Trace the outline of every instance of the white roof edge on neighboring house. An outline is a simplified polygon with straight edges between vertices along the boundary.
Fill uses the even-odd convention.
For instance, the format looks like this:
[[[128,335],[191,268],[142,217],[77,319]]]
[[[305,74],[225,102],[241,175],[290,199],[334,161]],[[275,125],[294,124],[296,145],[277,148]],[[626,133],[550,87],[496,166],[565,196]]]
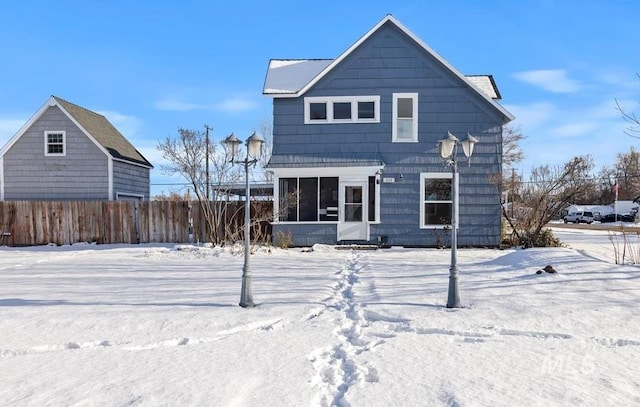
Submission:
[[[31,117],[5,144],[0,151],[0,156],[4,156],[5,154],[15,143],[42,115],[51,104],[56,105],[57,103],[52,95],[39,110],[31,116]]]
[[[325,68],[320,72],[298,92],[290,94],[277,94],[281,97],[299,97],[305,93],[336,66],[346,58],[365,41],[387,22],[391,22],[401,30],[421,47],[466,84],[510,120],[516,119],[511,113],[481,90],[469,80],[459,71],[432,49],[418,37],[409,30],[390,14],[388,14],[365,34]]]

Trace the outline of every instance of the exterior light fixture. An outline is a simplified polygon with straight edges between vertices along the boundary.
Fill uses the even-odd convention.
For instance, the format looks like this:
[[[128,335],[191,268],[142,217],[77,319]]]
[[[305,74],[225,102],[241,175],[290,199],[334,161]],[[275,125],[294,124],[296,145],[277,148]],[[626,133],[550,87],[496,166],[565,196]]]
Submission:
[[[243,161],[237,159],[242,141],[237,138],[233,133],[224,140],[223,143],[230,163],[244,165],[245,173],[245,185],[246,189],[245,198],[244,240],[244,262],[242,276],[242,281],[241,296],[239,305],[244,308],[254,307],[252,291],[252,273],[250,265],[250,197],[249,168],[255,166],[262,153],[262,147],[264,140],[254,132],[246,141],[246,155]]]
[[[470,158],[473,153],[474,146],[479,140],[467,133],[468,137],[463,142],[450,132],[447,132],[447,136],[438,142],[440,155],[452,169],[452,185],[451,189],[452,197],[451,224],[452,229],[451,250],[451,259],[447,305],[447,308],[461,308],[458,283],[457,254],[457,218],[458,196],[457,186],[458,184],[458,171],[456,159],[457,151],[457,145],[462,144],[463,151],[468,160],[470,166]]]

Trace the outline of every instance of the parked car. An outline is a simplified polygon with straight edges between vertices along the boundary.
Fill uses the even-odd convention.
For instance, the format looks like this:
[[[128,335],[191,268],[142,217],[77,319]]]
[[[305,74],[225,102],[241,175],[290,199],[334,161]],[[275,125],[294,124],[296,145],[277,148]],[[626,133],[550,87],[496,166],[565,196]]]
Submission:
[[[633,214],[609,214],[602,216],[600,220],[601,223],[607,223],[619,221],[624,222],[635,222],[635,215]]]
[[[564,223],[585,223],[590,224],[594,221],[593,213],[589,211],[582,211],[570,213],[564,217]]]

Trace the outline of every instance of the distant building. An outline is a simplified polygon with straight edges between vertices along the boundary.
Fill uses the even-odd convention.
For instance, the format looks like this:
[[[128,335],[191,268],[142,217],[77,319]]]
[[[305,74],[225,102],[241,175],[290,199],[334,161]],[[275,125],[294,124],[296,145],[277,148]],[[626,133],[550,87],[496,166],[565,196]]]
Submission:
[[[150,171],[154,166],[103,116],[55,96],[51,96],[26,124],[18,131],[0,151],[0,200],[148,200],[150,191]]]

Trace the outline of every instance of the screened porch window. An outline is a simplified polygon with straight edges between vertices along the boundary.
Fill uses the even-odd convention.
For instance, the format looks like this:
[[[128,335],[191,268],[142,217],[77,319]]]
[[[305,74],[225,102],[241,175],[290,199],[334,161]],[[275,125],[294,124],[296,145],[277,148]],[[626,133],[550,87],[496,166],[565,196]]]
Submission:
[[[338,177],[306,177],[304,178],[279,178],[279,217],[280,221],[298,222],[311,221],[309,222],[338,221]]]

